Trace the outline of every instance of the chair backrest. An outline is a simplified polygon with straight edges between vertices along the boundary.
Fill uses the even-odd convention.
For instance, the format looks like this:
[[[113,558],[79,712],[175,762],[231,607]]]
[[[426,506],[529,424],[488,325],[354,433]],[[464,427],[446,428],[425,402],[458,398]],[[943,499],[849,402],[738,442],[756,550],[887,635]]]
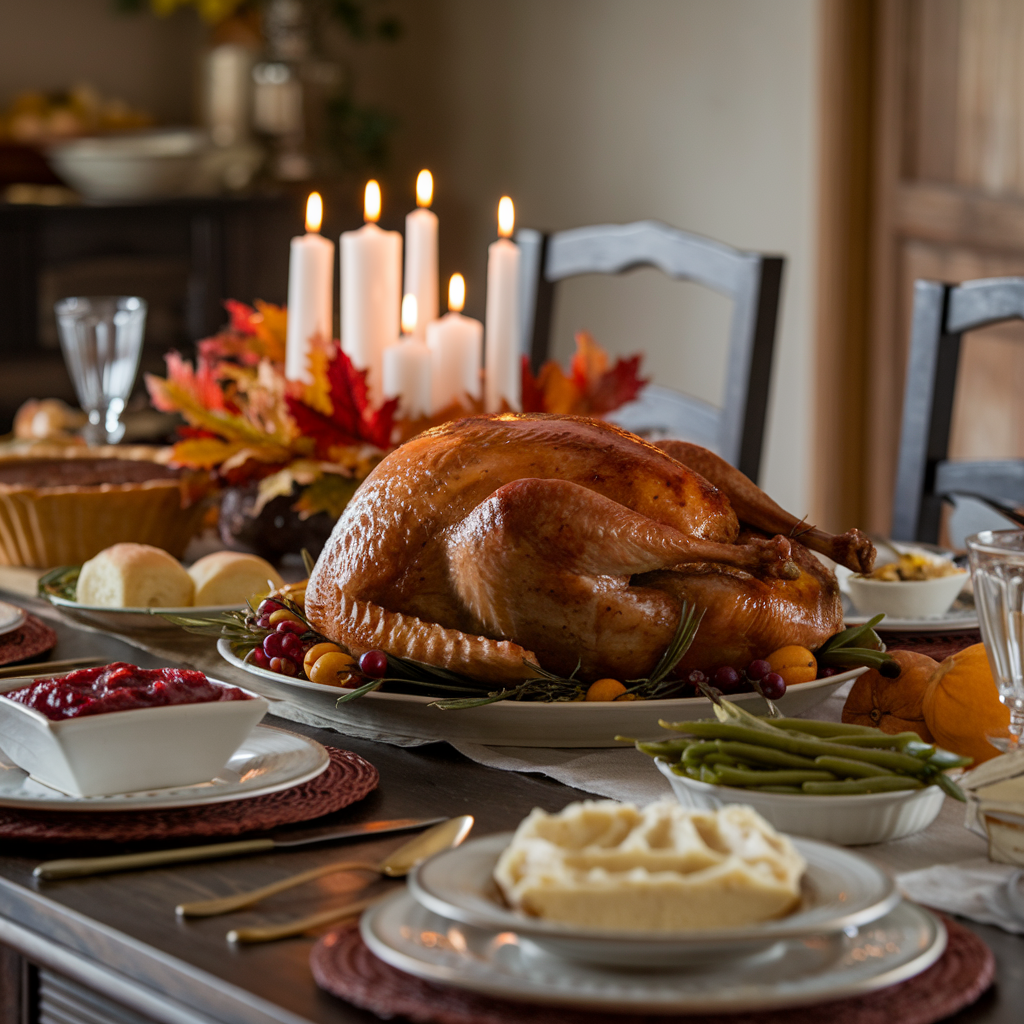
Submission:
[[[659,268],[669,277],[698,283],[733,299],[724,402],[720,409],[695,397],[656,385],[649,385],[640,401],[629,404],[612,418],[635,432],[677,437],[708,446],[756,482],[759,474],[784,258],[743,251],[651,220],[623,225],[597,225],[547,234],[523,228],[515,236],[521,250],[520,320],[523,352],[529,356],[535,371],[549,355],[554,285],[565,278],[592,273],[618,274],[644,265]]]
[[[1024,278],[1009,277],[976,280],[957,285],[921,280],[915,282],[910,348],[906,377],[892,527],[893,539],[938,542],[943,497],[954,495],[978,496],[984,500],[1018,504],[1024,502],[1024,461],[948,461],[948,449],[962,334],[1004,320],[1024,319]]]

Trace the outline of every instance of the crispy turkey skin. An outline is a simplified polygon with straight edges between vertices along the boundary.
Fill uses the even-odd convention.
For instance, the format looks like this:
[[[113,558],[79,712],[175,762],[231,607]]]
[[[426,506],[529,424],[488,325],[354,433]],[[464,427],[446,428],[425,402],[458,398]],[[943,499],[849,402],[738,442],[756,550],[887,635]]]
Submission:
[[[675,441],[654,445],[609,424],[581,417],[507,414],[468,418],[428,431],[388,455],[361,485],[337,525],[312,574],[306,594],[306,613],[316,629],[358,654],[373,647],[497,683],[513,682],[531,675],[527,662],[567,675],[580,663],[580,679],[645,677],[652,669],[677,628],[683,600],[706,612],[696,638],[680,667],[710,669],[728,664],[740,667],[788,642],[815,647],[843,626],[836,578],[794,536],[861,571],[873,558],[873,548],[856,530],[837,538],[811,530],[783,511],[744,477],[705,449]]]

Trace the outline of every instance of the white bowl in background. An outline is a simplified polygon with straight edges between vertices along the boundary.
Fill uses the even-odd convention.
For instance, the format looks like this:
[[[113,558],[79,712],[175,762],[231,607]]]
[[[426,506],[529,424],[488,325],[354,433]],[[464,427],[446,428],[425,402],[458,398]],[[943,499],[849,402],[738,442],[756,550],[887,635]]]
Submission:
[[[195,194],[206,186],[204,164],[210,144],[205,133],[195,129],[166,129],[122,135],[89,137],[66,141],[49,147],[47,156],[60,178],[88,199],[121,201],[176,197]]]
[[[916,619],[937,618],[947,613],[969,577],[968,572],[957,573],[928,580],[910,581],[887,581],[871,579],[851,574],[846,583],[851,599],[859,612],[869,615],[883,613],[890,618],[901,619]]]
[[[215,778],[265,714],[270,704],[264,697],[243,689],[251,699],[183,704],[108,712],[54,721],[32,708],[12,700],[0,699],[0,746],[12,762],[43,784],[78,797],[101,796],[192,785]],[[35,680],[23,677],[0,682],[0,694],[33,684]],[[210,683],[226,688],[232,685],[211,678]]]
[[[924,830],[935,820],[942,808],[944,793],[938,786],[932,785],[921,789],[872,794],[823,795],[772,793],[705,783],[675,773],[667,759],[658,756],[655,760],[659,769],[669,782],[676,797],[684,807],[716,811],[725,805],[736,804],[752,807],[780,832],[848,846],[873,844],[899,839]]]

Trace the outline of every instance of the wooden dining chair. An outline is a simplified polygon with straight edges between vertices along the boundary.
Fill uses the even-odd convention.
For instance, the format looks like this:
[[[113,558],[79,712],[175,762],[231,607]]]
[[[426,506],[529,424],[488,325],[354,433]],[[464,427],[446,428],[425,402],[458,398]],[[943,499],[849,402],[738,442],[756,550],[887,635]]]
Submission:
[[[892,522],[892,539],[938,543],[942,504],[956,496],[978,501],[996,512],[1024,504],[1024,460],[975,461],[949,461],[948,448],[962,336],[967,332],[1003,321],[1024,318],[1024,277],[978,279],[955,285],[919,279],[915,284],[909,358],[907,367]]]
[[[535,372],[549,355],[555,284],[567,278],[591,273],[618,274],[642,266],[656,267],[672,278],[698,283],[733,299],[724,400],[721,408],[664,386],[649,384],[638,401],[630,403],[610,417],[623,427],[646,436],[677,437],[709,447],[756,482],[759,474],[784,258],[744,251],[652,221],[620,225],[598,225],[545,234],[532,229],[520,229],[515,236],[521,250],[520,321],[523,352],[530,357]]]

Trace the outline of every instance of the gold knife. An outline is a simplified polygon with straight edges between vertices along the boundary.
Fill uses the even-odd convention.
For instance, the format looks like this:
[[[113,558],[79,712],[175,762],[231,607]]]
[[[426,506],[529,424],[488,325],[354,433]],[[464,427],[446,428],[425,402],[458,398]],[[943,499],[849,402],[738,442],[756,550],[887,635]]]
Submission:
[[[88,876],[174,864],[232,857],[342,840],[388,834],[424,828],[447,820],[442,816],[424,819],[393,819],[339,827],[308,830],[285,835],[278,839],[264,838],[168,849],[134,854],[54,860],[41,863],[32,871],[36,878],[46,880]]]

